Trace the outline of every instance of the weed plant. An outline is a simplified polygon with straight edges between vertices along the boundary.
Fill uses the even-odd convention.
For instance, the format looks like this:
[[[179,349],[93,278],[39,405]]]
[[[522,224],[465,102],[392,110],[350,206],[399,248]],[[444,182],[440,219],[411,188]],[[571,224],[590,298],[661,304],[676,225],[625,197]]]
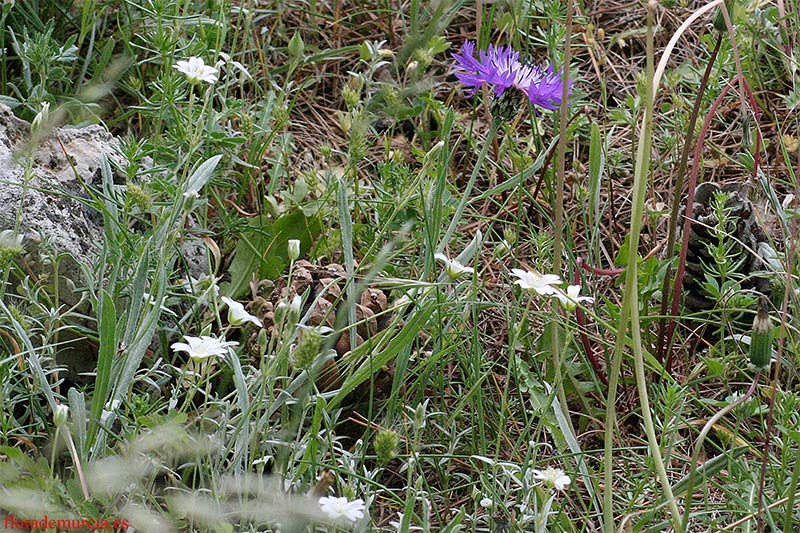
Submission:
[[[102,163],[99,182],[77,176],[86,194],[48,193],[75,199],[102,221],[103,235],[78,279],[63,280],[63,250],[25,223],[25,203],[15,206],[16,224],[0,232],[0,519],[3,530],[253,531],[534,531],[539,532],[798,531],[800,463],[796,257],[800,147],[797,1],[563,2],[548,0],[494,2],[337,2],[5,0],[0,11],[0,102],[33,125],[13,163],[32,173],[34,145],[63,128],[99,123],[118,137],[122,164]],[[697,183],[749,181],[759,222],[769,236],[769,249],[756,249],[773,290],[770,304],[757,316],[753,291],[742,290],[733,218],[721,196],[711,203],[720,228],[706,245],[714,267],[699,284],[719,310],[691,315],[680,304],[686,245],[676,237],[682,203],[688,220]],[[64,352],[75,339],[88,346],[90,373],[71,368]],[[745,317],[737,330],[728,326],[731,313]],[[67,304],[65,286],[79,296]]]

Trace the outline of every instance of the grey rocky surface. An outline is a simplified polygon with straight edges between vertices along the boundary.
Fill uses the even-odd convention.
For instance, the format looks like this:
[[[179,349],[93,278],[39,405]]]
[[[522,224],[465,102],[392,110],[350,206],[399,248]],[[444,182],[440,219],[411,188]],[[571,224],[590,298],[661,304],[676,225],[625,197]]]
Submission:
[[[85,184],[101,188],[101,159],[106,156],[111,162],[123,163],[123,157],[117,152],[119,141],[101,126],[93,125],[76,128],[65,127],[56,129],[31,150],[30,142],[31,134],[30,124],[16,117],[10,107],[0,104],[0,230],[14,228],[18,215],[21,221],[20,232],[25,238],[24,244],[26,251],[35,257],[43,239],[59,254],[65,254],[59,266],[60,276],[60,295],[64,304],[74,305],[80,298],[70,290],[84,277],[79,264],[92,265],[103,234],[100,216],[72,197],[88,197]]]

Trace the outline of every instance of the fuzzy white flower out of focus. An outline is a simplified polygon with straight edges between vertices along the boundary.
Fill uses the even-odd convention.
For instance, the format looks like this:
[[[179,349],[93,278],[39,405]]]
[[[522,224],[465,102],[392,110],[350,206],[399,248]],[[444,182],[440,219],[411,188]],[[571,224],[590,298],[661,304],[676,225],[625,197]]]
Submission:
[[[575,309],[579,303],[585,303],[590,304],[594,302],[594,298],[587,296],[579,296],[581,288],[579,285],[569,285],[565,291],[557,291],[552,295],[559,300],[563,308],[570,311]]]
[[[262,321],[260,319],[249,313],[245,310],[244,305],[226,296],[221,297],[221,299],[228,307],[228,316],[227,314],[228,321],[231,325],[238,326],[242,325],[247,322],[250,322],[259,327],[263,327]]]
[[[511,274],[519,278],[514,283],[519,285],[524,289],[530,291],[534,291],[541,295],[554,295],[558,292],[554,285],[559,285],[563,283],[561,279],[557,276],[552,274],[539,274],[535,272],[518,269],[511,269]]]
[[[218,70],[211,66],[206,65],[203,59],[198,57],[192,57],[185,61],[178,61],[173,67],[185,75],[190,84],[195,85],[201,82],[206,82],[212,84],[218,82]]]
[[[336,520],[341,518],[345,518],[352,522],[359,520],[364,517],[364,513],[365,505],[363,499],[358,499],[350,501],[345,497],[340,497],[326,496],[319,499],[319,504],[322,511],[328,518]]]
[[[465,266],[456,260],[451,260],[442,253],[436,253],[433,257],[445,263],[446,271],[450,279],[454,280],[465,274],[470,274],[474,272],[473,268]]]
[[[171,348],[175,351],[183,351],[187,352],[190,358],[197,362],[201,362],[213,357],[221,357],[225,356],[230,346],[236,346],[240,343],[233,341],[227,341],[209,336],[191,337],[193,336],[183,336],[187,343],[172,343]]]
[[[544,485],[560,491],[564,491],[571,482],[571,478],[562,470],[558,468],[549,467],[542,470],[533,470],[533,476],[534,478],[542,481]]]
[[[21,251],[22,244],[23,240],[23,235],[18,234],[12,230],[8,229],[6,230],[0,231],[0,248],[5,249]]]

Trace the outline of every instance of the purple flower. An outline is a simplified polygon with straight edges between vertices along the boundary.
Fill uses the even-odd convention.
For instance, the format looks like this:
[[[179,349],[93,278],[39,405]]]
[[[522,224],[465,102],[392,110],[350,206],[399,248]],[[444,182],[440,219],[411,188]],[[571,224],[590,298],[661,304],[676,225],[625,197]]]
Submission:
[[[455,60],[455,75],[463,85],[469,88],[468,94],[473,96],[484,83],[493,84],[495,97],[499,97],[508,89],[513,87],[523,92],[533,105],[550,110],[558,108],[561,104],[562,82],[562,72],[555,73],[551,64],[546,70],[534,65],[526,65],[519,61],[519,53],[507,46],[497,47],[490,45],[487,50],[478,52],[479,59],[474,58],[475,43],[467,40],[463,45],[460,54],[451,54]],[[572,81],[569,81],[569,94],[571,94]]]

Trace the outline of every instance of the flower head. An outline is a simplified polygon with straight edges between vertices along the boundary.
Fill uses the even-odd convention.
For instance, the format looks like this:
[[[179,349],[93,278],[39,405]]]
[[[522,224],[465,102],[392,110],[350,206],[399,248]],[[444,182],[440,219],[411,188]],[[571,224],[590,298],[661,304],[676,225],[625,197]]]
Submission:
[[[507,46],[495,47],[491,45],[484,51],[478,51],[479,59],[474,58],[475,43],[467,40],[463,45],[460,54],[451,54],[455,60],[455,75],[462,84],[470,88],[469,94],[473,96],[484,83],[493,84],[495,97],[499,97],[508,89],[513,87],[523,92],[533,105],[546,109],[556,109],[561,105],[562,83],[562,72],[555,73],[551,64],[545,70],[538,66],[522,64],[519,59],[519,53]],[[569,91],[571,95],[571,81]]]
[[[227,314],[228,321],[231,325],[238,326],[248,322],[252,323],[259,327],[264,327],[260,319],[249,313],[245,310],[244,305],[224,295],[221,299],[228,307],[228,316]]]
[[[559,300],[563,308],[569,311],[574,310],[578,304],[584,302],[590,304],[594,302],[594,298],[586,296],[581,296],[579,295],[581,288],[579,285],[569,285],[565,291],[558,290],[552,294]]]
[[[364,513],[365,505],[363,499],[357,499],[349,502],[346,497],[330,497],[326,496],[319,499],[319,504],[322,511],[328,518],[336,520],[336,519],[345,518],[350,521],[354,522],[364,517]]]
[[[451,260],[441,253],[436,253],[433,257],[444,262],[447,273],[451,280],[454,280],[464,274],[470,274],[474,272],[473,268],[464,266],[458,260]]]
[[[198,57],[192,57],[185,61],[178,61],[173,67],[185,75],[190,84],[195,85],[201,82],[214,83],[218,82],[218,72],[216,68],[206,65],[203,59]]]
[[[553,295],[558,292],[554,285],[559,285],[563,283],[561,279],[557,276],[552,274],[539,274],[535,272],[518,269],[511,269],[511,274],[519,278],[514,283],[519,285],[524,289],[530,291],[534,291],[541,295]]]
[[[183,336],[187,343],[172,343],[171,348],[175,351],[183,351],[187,352],[190,358],[195,361],[200,362],[212,357],[223,357],[227,352],[229,347],[238,345],[238,342],[232,341],[227,341],[209,336],[191,337],[193,336]]]
[[[571,478],[562,470],[557,468],[549,467],[542,470],[533,470],[533,476],[534,478],[542,481],[544,485],[562,491],[570,484]]]

